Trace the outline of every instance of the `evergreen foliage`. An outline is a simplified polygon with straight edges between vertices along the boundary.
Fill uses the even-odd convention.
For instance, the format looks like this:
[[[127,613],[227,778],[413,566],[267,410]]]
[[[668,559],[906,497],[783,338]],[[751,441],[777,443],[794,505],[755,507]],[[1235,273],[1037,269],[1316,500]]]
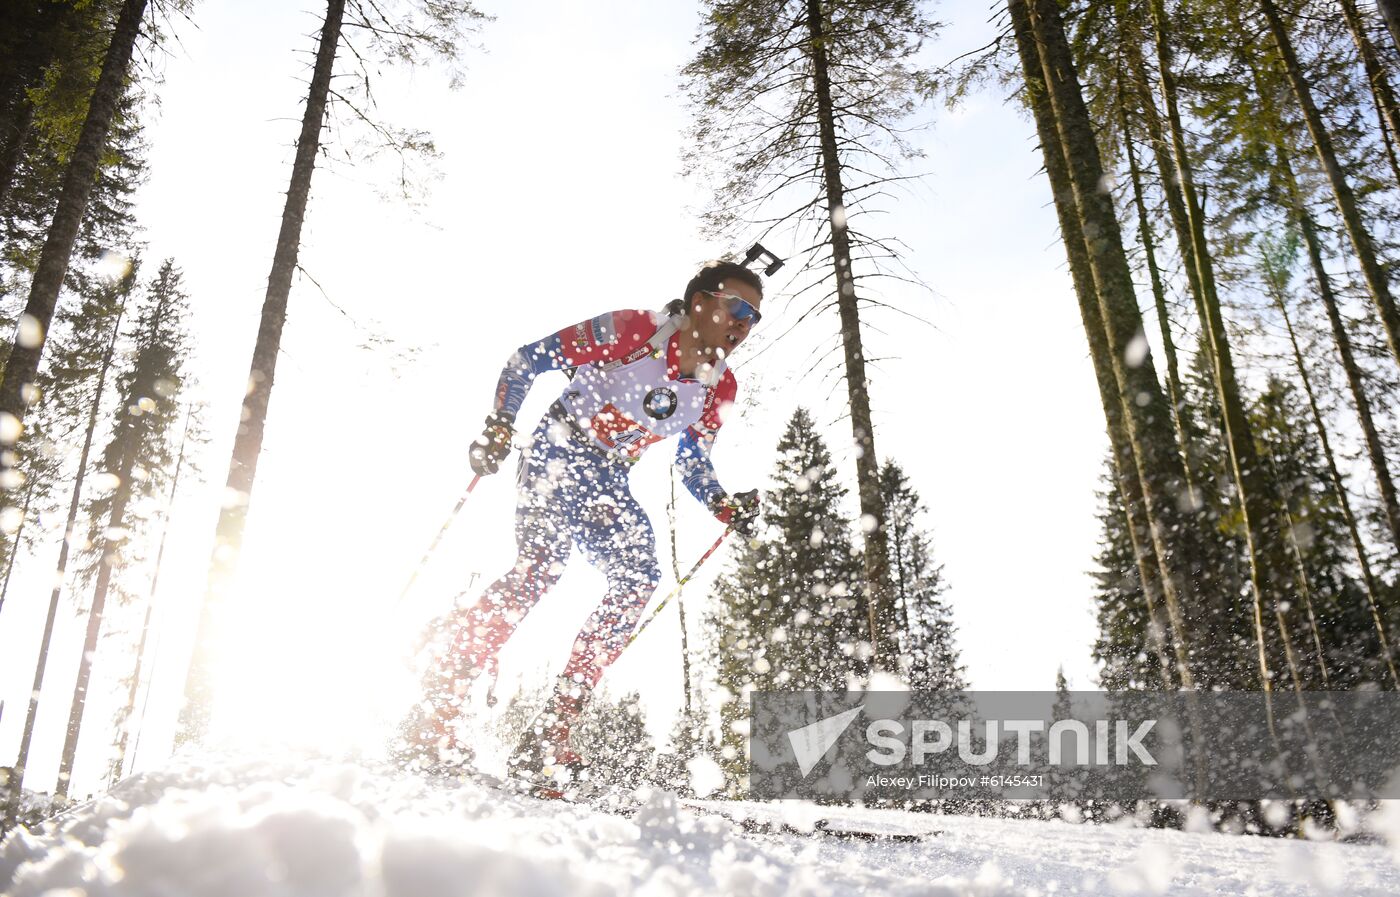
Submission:
[[[856,452],[857,497],[861,513],[868,635],[873,668],[893,670],[898,657],[895,602],[888,569],[887,522],[880,487],[866,363],[870,356],[861,322],[871,306],[884,304],[871,283],[901,265],[898,240],[879,238],[851,222],[874,211],[893,183],[906,180],[899,163],[917,155],[900,128],[928,94],[929,76],[915,60],[923,41],[936,27],[916,0],[888,2],[812,0],[706,0],[696,56],[683,70],[695,115],[687,168],[706,174],[714,190],[705,221],[713,233],[727,232],[740,223],[761,228],[764,235],[779,228],[793,233],[806,249],[797,276],[811,275],[797,295],[811,294],[799,321],[832,308],[838,313],[844,377]]]
[[[966,689],[965,673],[955,642],[955,630],[950,609],[942,597],[947,589],[941,566],[934,561],[931,537],[921,528],[922,502],[901,467],[894,460],[888,460],[881,466],[881,485],[888,516],[891,579],[895,594],[901,664],[908,685],[915,690],[957,691]]]
[[[605,693],[595,693],[572,736],[572,743],[579,752],[590,761],[589,776],[592,783],[610,793],[626,796],[651,779],[656,750],[646,727],[646,718],[639,693],[631,692],[615,702]]]
[[[135,312],[126,348],[127,359],[116,379],[116,397],[110,436],[100,460],[100,469],[118,478],[112,489],[95,494],[86,505],[91,528],[88,541],[94,545],[143,542],[154,509],[149,500],[162,492],[173,470],[182,422],[181,398],[191,349],[186,324],[190,302],[182,286],[182,274],[171,259],[165,260],[153,278]],[[103,536],[111,527],[114,508],[118,501],[125,503],[117,536]],[[93,555],[88,558],[94,566],[101,557]]]
[[[103,629],[107,598],[113,594],[120,602],[125,596],[118,572],[132,561],[127,545],[146,544],[146,529],[154,509],[150,499],[172,473],[181,414],[178,399],[183,383],[189,350],[184,322],[189,310],[178,268],[167,258],[150,284],[136,315],[131,340],[129,365],[117,376],[115,419],[101,462],[108,479],[108,488],[99,490],[88,503],[91,553],[87,572],[96,578],[72,704],[56,792],[67,796],[88,694],[92,667]]]
[[[696,711],[689,715],[682,713],[672,730],[666,749],[657,754],[652,776],[654,782],[658,787],[674,792],[682,797],[710,797],[710,793],[698,794],[693,785],[692,764],[699,760],[715,762],[716,746],[711,735],[707,730],[705,713]]]
[[[841,486],[830,453],[809,412],[796,408],[777,446],[773,488],[764,493],[764,525],[756,537],[739,547],[729,570],[715,582],[708,627],[712,635],[716,685],[726,697],[721,707],[721,742],[726,769],[735,781],[747,749],[735,725],[748,717],[748,693],[753,690],[807,690],[842,689],[863,670],[864,608],[861,603],[862,565],[851,538],[850,520],[841,506],[847,490]]]

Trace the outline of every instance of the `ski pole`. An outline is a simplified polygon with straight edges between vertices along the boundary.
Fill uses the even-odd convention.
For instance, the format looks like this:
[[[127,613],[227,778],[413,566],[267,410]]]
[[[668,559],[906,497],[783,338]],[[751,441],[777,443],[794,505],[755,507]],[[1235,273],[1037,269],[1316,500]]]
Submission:
[[[480,480],[482,475],[477,474],[473,478],[463,494],[456,504],[412,573],[399,595],[396,603],[401,604],[410,592],[420,573],[425,567]]]
[[[685,584],[693,577],[708,558],[716,552],[727,537],[733,530],[732,526],[725,529],[710,548],[705,552],[684,577],[679,580],[673,590],[657,604],[651,615],[642,622],[632,634],[625,645],[624,649],[632,644],[653,620],[657,618],[668,602],[679,593]]]

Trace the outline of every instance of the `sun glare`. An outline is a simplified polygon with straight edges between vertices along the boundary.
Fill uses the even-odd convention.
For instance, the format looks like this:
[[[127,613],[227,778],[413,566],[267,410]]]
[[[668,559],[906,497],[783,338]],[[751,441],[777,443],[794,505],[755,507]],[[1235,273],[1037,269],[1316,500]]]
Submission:
[[[265,515],[250,532],[236,583],[228,597],[227,625],[219,636],[213,735],[218,741],[243,745],[282,745],[331,753],[372,752],[382,747],[388,721],[413,701],[413,679],[405,659],[411,635],[392,621],[390,599],[378,585],[390,571],[377,570],[371,554],[345,551],[344,521]]]

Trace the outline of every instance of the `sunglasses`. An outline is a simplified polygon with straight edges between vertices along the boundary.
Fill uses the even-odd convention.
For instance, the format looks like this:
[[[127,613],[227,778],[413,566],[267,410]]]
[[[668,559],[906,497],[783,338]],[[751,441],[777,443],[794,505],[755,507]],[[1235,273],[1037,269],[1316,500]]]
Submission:
[[[761,322],[762,314],[747,301],[737,295],[726,293],[705,290],[704,293],[712,297],[727,302],[726,307],[731,317],[738,321],[747,321],[752,326],[756,326]]]

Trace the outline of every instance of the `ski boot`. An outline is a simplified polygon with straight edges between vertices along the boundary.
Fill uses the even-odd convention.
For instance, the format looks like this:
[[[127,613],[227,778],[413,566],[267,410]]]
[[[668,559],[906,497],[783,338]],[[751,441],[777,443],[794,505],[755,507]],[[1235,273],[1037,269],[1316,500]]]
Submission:
[[[438,705],[430,699],[426,699],[414,707],[399,724],[390,744],[389,759],[406,769],[430,775],[449,775],[471,768],[474,758],[473,748],[458,738],[462,723],[455,705]]]
[[[463,710],[469,704],[467,696],[475,675],[453,678],[440,672],[434,672],[424,677],[424,696],[400,722],[390,747],[390,758],[404,768],[432,775],[444,775],[470,767],[474,759],[474,750],[459,737],[463,727]]]
[[[550,702],[523,735],[509,759],[512,777],[536,796],[555,799],[575,799],[588,788],[589,780],[588,762],[570,745],[570,728],[580,715],[588,690],[568,680],[562,680]]]

